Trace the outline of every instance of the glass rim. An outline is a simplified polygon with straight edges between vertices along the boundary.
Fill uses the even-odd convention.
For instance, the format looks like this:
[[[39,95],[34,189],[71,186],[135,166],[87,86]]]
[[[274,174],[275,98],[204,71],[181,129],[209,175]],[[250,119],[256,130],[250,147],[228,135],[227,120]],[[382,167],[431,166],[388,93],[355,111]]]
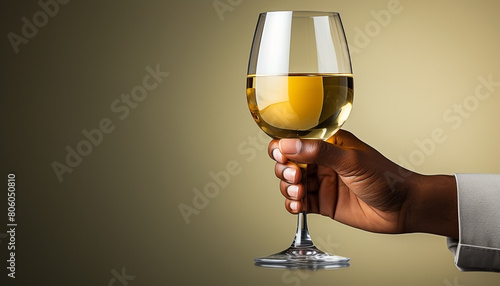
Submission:
[[[261,12],[260,15],[262,15],[274,13],[278,13],[291,12],[294,16],[295,14],[299,15],[302,14],[305,16],[324,16],[328,15],[335,16],[339,16],[340,14],[339,12],[331,11],[318,11],[310,10],[312,11],[304,10],[273,10],[271,11]]]

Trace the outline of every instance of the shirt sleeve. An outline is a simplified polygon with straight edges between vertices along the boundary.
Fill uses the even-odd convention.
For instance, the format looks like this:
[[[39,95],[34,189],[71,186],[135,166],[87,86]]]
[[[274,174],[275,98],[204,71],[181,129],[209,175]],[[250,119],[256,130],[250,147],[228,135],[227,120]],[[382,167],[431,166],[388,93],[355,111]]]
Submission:
[[[457,182],[458,200],[459,230],[459,240],[448,238],[447,241],[448,247],[453,254],[456,267],[462,271],[489,271],[500,272],[500,175],[488,174],[454,174]]]

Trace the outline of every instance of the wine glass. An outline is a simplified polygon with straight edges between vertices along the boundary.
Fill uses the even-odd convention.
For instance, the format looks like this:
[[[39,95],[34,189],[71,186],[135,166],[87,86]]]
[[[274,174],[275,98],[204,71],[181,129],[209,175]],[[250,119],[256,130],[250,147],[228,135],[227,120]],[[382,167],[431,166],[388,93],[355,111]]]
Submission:
[[[274,11],[260,14],[257,24],[250,55],[247,78],[247,99],[249,108],[254,120],[263,131],[273,138],[327,139],[340,129],[351,111],[353,98],[353,77],[348,46],[339,14],[334,12],[291,11]],[[269,267],[300,268],[316,269],[344,267],[349,266],[349,258],[338,256],[323,252],[315,247],[308,232],[306,214],[308,210],[302,210],[298,214],[295,238],[289,248],[281,252],[265,257],[255,259],[255,265]],[[306,164],[298,164],[303,174],[303,185],[306,186]]]

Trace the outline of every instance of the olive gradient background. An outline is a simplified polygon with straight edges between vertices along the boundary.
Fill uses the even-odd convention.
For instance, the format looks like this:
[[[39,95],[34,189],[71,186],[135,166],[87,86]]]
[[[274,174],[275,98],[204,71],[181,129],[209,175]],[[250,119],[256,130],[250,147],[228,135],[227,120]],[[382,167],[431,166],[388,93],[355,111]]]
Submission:
[[[344,127],[391,159],[425,174],[464,172],[500,173],[500,86],[490,87],[491,97],[480,100],[474,96],[481,77],[500,83],[500,22],[498,1],[421,0],[333,1],[264,0],[74,1],[59,6],[59,11],[15,52],[7,36],[11,32],[22,36],[23,16],[32,21],[34,14],[42,10],[37,1],[2,1],[1,17],[2,51],[1,103],[2,129],[1,174],[5,181],[1,197],[0,263],[1,285],[266,285],[499,285],[499,273],[461,273],[456,269],[443,237],[421,234],[391,235],[374,234],[348,227],[321,216],[309,216],[312,238],[329,251],[352,258],[350,269],[309,272],[258,268],[253,265],[253,258],[284,249],[292,240],[296,218],[285,211],[276,179],[261,136],[246,107],[245,80],[248,57],[258,13],[271,10],[310,10],[339,11],[350,43],[355,82],[354,110]],[[107,118],[115,128],[59,181],[51,165],[55,161],[65,164],[66,146],[73,148],[86,139],[81,130],[97,129],[101,120]],[[6,280],[6,225],[7,173],[16,173],[17,187],[16,280]],[[228,164],[238,165],[233,176],[187,224],[178,208],[181,203],[193,207],[194,190],[215,187],[211,174],[225,170]],[[147,67],[170,74],[127,114],[113,111],[111,104],[143,83]],[[440,142],[430,143],[433,132],[441,132]],[[469,107],[462,114],[454,110],[459,104]],[[229,8],[220,15],[213,3]],[[116,273],[124,273],[128,280],[120,280]]]

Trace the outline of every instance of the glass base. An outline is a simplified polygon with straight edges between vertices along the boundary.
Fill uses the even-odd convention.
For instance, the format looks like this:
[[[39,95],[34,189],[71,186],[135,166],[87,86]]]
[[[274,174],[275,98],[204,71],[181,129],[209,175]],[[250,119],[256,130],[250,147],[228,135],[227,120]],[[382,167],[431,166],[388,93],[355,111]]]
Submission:
[[[326,253],[318,249],[314,245],[306,247],[296,247],[292,246],[284,251],[268,256],[254,259],[256,266],[276,268],[301,269],[307,269],[314,270],[319,269],[342,268],[350,266],[349,262],[350,258],[343,257]]]

